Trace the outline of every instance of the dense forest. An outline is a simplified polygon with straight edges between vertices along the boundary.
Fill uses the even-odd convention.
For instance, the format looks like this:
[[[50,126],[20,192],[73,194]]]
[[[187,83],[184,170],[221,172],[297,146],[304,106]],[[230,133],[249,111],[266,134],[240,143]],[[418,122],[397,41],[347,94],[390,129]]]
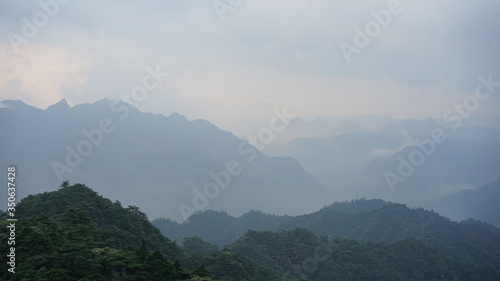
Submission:
[[[0,280],[242,280],[307,280],[311,281],[356,280],[500,280],[499,261],[500,237],[498,229],[486,224],[470,220],[458,224],[431,212],[377,200],[364,200],[336,203],[312,214],[296,217],[278,217],[254,211],[239,218],[233,218],[226,213],[213,211],[196,214],[190,220],[191,233],[204,231],[196,226],[204,225],[215,240],[217,229],[225,231],[225,239],[232,239],[248,225],[258,229],[246,231],[229,244],[221,246],[195,235],[185,236],[178,242],[165,237],[149,221],[147,216],[135,206],[123,207],[120,203],[104,198],[85,185],[65,182],[57,191],[28,196],[17,205],[16,238],[16,274],[2,270]],[[7,241],[7,222],[2,212],[0,237],[2,241]],[[1,243],[0,250],[8,254],[8,243]],[[434,221],[434,225],[428,225],[427,221]],[[227,221],[234,223],[233,229]]]
[[[414,239],[407,239],[388,244],[384,243],[360,243],[353,240],[339,239],[330,240],[325,236],[318,237],[308,230],[304,229],[295,229],[290,231],[274,232],[262,232],[250,231],[229,247],[232,251],[245,254],[257,262],[268,265],[274,269],[288,275],[287,280],[295,280],[300,277],[305,280],[325,281],[338,280],[497,280],[500,276],[494,269],[486,267],[477,267],[454,260],[434,248]]]
[[[11,273],[6,270],[1,271],[0,280],[59,280],[64,281],[81,280],[215,280],[214,275],[229,280],[273,280],[272,271],[251,261],[242,255],[225,251],[213,253],[209,255],[190,254],[176,243],[161,235],[160,231],[149,222],[147,216],[136,207],[132,206],[125,208],[118,202],[113,202],[104,198],[83,184],[69,185],[66,181],[58,191],[29,196],[20,201],[16,209],[18,220],[16,224],[16,237],[20,237],[16,246],[16,273]],[[2,241],[7,241],[7,221],[2,218],[0,235]],[[2,253],[8,253],[8,243],[2,243],[0,247]],[[238,278],[242,275],[249,279]],[[210,266],[210,270],[201,261]]]
[[[361,243],[372,242],[378,243],[382,242],[389,243],[409,239],[416,239],[443,252],[454,259],[467,263],[491,266],[500,272],[500,230],[493,226],[476,220],[470,219],[458,223],[450,220],[434,212],[418,208],[411,209],[402,204],[388,202],[381,200],[358,199],[347,202],[337,202],[318,211],[313,213],[295,217],[285,216],[274,216],[255,211],[250,212],[238,218],[231,217],[227,213],[210,210],[192,215],[187,222],[181,224],[167,219],[154,219],[153,224],[159,228],[165,236],[180,242],[183,238],[196,235],[205,240],[223,247],[234,242],[249,229],[261,231],[266,230],[273,231],[292,230],[298,228],[304,228],[309,230],[317,236],[354,240]]]

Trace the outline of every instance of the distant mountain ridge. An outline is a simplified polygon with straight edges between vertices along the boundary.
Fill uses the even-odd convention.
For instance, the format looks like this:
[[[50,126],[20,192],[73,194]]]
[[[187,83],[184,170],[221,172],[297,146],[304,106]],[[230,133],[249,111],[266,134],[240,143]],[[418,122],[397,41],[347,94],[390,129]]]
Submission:
[[[472,217],[484,221],[488,222],[500,228],[500,206],[498,203],[498,198],[500,198],[500,177],[496,180],[479,188],[469,190],[465,190],[440,199],[424,203],[423,206],[429,209],[433,209],[443,215],[455,220],[464,220]]]
[[[482,119],[494,122],[494,117],[472,117],[458,130],[444,129],[448,138],[424,159],[408,177],[404,176],[393,185],[389,185],[386,176],[387,171],[401,177],[398,168],[416,151],[421,151],[420,142],[431,136],[432,130],[443,126],[443,121],[429,118],[422,120],[396,120],[388,117],[368,116],[339,117],[323,116],[307,121],[298,117],[291,119],[284,131],[275,134],[276,141],[266,145],[265,154],[246,142],[204,120],[190,120],[174,112],[168,116],[141,112],[131,105],[118,101],[105,100],[70,107],[65,99],[43,110],[27,105],[20,101],[2,101],[0,108],[0,128],[6,132],[0,144],[3,165],[16,165],[28,176],[19,178],[19,185],[26,187],[19,190],[18,198],[44,191],[66,179],[75,182],[87,182],[105,196],[130,204],[134,201],[153,218],[165,216],[181,222],[197,211],[208,209],[223,210],[237,216],[254,209],[273,214],[288,214],[295,215],[312,212],[331,202],[363,197],[374,198],[411,205],[437,199],[454,193],[484,185],[500,176],[500,130],[496,127],[480,127]],[[0,181],[7,176],[0,173]],[[0,193],[0,200],[7,195]]]
[[[265,214],[260,211],[251,211],[236,218],[223,211],[206,210],[192,215],[188,220],[181,224],[172,220],[162,218],[153,220],[152,224],[162,231],[165,236],[175,241],[182,242],[184,238],[189,237],[196,236],[204,240],[217,245],[221,248],[236,241],[239,237],[245,234],[249,229],[257,231],[266,230],[276,230],[294,217],[288,216],[280,216]]]
[[[296,138],[290,138],[285,142],[272,147],[269,154],[294,157],[321,183],[337,195],[337,200],[350,200],[357,197],[380,198],[390,201],[411,204],[440,198],[464,190],[484,185],[500,176],[500,131],[497,124],[493,124],[495,116],[472,117],[464,121],[461,127],[451,129],[450,124],[442,120],[430,118],[419,120],[414,119],[396,120],[374,116],[366,116],[357,118],[335,119],[330,118],[334,122],[326,122],[327,118],[323,118],[324,123],[349,127],[340,131],[330,130],[330,137],[318,136],[302,137],[299,131]],[[442,137],[438,143],[431,138],[435,132]],[[371,130],[359,129],[360,124],[370,124]],[[401,166],[409,170],[407,174],[399,172]],[[423,151],[421,145],[427,142],[427,150]],[[415,158],[410,161],[410,154]]]
[[[64,99],[44,110],[29,106],[20,101],[4,101],[0,113],[0,129],[8,132],[0,144],[3,165],[16,165],[20,174],[26,175],[18,178],[18,183],[25,188],[19,189],[18,198],[45,191],[67,179],[73,182],[86,182],[106,197],[117,199],[127,204],[136,204],[151,217],[168,217],[182,221],[195,211],[207,208],[225,210],[235,214],[241,214],[252,209],[260,209],[270,213],[283,214],[297,214],[311,211],[333,200],[332,195],[301,167],[296,159],[280,157],[268,157],[244,141],[204,120],[189,121],[185,117],[174,113],[167,117],[157,114],[143,113],[126,103],[104,99],[90,104],[81,104],[70,107]],[[0,180],[7,176],[2,174]],[[2,194],[0,199],[7,198]]]

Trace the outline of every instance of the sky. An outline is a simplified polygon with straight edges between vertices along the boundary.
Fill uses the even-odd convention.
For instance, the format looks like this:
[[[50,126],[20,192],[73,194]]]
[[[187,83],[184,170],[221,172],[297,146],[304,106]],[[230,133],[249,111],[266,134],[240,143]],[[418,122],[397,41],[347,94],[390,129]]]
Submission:
[[[288,111],[305,118],[327,115],[342,116],[373,114],[398,118],[441,118],[445,111],[474,93],[479,77],[491,75],[493,81],[500,81],[500,30],[500,1],[410,0],[369,1],[351,0],[334,1],[276,0],[214,0],[182,1],[166,0],[136,1],[71,1],[65,0],[15,1],[0,0],[0,100],[17,99],[43,109],[63,98],[71,105],[92,102],[105,98],[116,99],[136,98],[131,100],[140,110],[168,115],[177,112],[191,119],[204,118],[229,131],[241,120],[271,115],[273,108],[287,107]],[[482,101],[475,114],[500,113],[500,97],[493,95],[486,101]],[[158,80],[148,79],[156,71]]]

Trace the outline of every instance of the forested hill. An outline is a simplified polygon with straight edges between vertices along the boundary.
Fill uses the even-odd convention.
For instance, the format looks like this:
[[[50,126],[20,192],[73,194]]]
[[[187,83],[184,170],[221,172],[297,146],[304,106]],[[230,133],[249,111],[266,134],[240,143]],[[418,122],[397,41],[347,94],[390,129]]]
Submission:
[[[500,231],[491,225],[471,219],[458,223],[441,216],[435,212],[422,209],[411,209],[402,204],[390,203],[379,200],[368,200],[362,199],[350,202],[336,203],[317,212],[296,217],[285,224],[281,229],[290,230],[299,227],[308,229],[317,235],[324,235],[334,238],[338,237],[346,239],[351,239],[361,242],[392,242],[410,238],[417,239],[440,250],[454,258],[461,261],[474,264],[485,264],[500,269]]]
[[[297,227],[303,227],[309,229],[317,235],[326,235],[356,240],[361,242],[372,241],[390,242],[407,238],[423,239],[433,237],[449,238],[457,236],[467,240],[472,234],[483,235],[489,237],[497,237],[500,231],[492,225],[473,220],[469,220],[458,223],[431,211],[420,208],[408,208],[405,204],[393,203],[375,199],[371,200],[360,199],[349,202],[337,202],[314,213],[295,217],[283,225],[280,229],[293,229]]]
[[[9,253],[11,246],[15,246],[15,257],[16,261],[15,274],[3,269],[0,273],[0,280],[49,280],[53,281],[94,280],[142,280],[146,281],[171,280],[211,281],[216,280],[277,280],[277,274],[267,268],[256,263],[244,256],[227,251],[218,251],[202,254],[193,251],[189,252],[162,235],[147,219],[146,215],[133,205],[123,209],[119,201],[114,203],[98,194],[83,184],[70,185],[65,181],[59,190],[25,197],[16,207],[16,217],[15,228],[17,240],[15,245],[0,243],[0,252]],[[6,241],[9,234],[8,223],[4,212],[0,212],[0,240]],[[242,279],[237,276],[244,276],[250,279]]]
[[[18,217],[25,218],[44,215],[56,219],[61,217],[69,208],[76,209],[93,222],[98,229],[110,235],[104,239],[114,247],[122,248],[131,247],[139,247],[143,238],[149,248],[157,248],[163,253],[170,257],[174,257],[178,258],[182,257],[180,247],[167,238],[162,235],[159,230],[148,221],[147,215],[134,206],[123,207],[119,201],[114,202],[101,196],[84,184],[78,184],[70,185],[64,182],[60,189],[54,192],[46,192],[35,195],[31,195],[23,199],[16,209],[16,214]]]
[[[291,225],[300,223],[299,217],[287,216],[280,216],[263,213],[262,211],[253,210],[238,217],[234,217],[223,211],[206,210],[192,215],[184,223],[179,223],[170,219],[161,218],[153,220],[152,224],[158,228],[167,237],[175,241],[181,242],[185,237],[197,236],[218,246],[223,247],[234,242],[249,230],[261,231],[266,230],[272,231],[282,229],[289,229]],[[381,200],[366,200],[362,199],[349,202],[336,202],[329,206],[328,209],[336,212],[349,214],[362,213],[379,209],[391,203]]]
[[[500,274],[490,267],[476,266],[458,261],[437,250],[433,247],[415,239],[406,239],[391,243],[360,243],[353,240],[337,239],[332,240],[324,236],[318,237],[308,230],[304,229],[297,229],[289,231],[273,232],[268,231],[261,232],[249,231],[235,243],[228,247],[231,251],[243,254],[258,262],[281,272],[283,280],[306,280],[321,281],[344,280],[382,280],[386,281],[401,280],[433,280],[437,281],[444,280],[495,281],[500,280]]]
[[[223,212],[207,211],[193,215],[188,222],[181,224],[168,220],[156,220],[152,222],[169,238],[181,241],[183,237],[196,236],[220,246],[232,243],[247,229],[260,231],[264,230],[275,231],[303,228],[308,229],[318,236],[327,236],[332,239],[337,238],[355,240],[359,242],[393,242],[410,238],[419,240],[428,245],[436,248],[453,258],[467,263],[488,265],[500,270],[500,230],[489,224],[470,219],[459,223],[451,221],[432,211],[425,210],[420,208],[412,209],[400,204],[373,199],[361,199],[348,202],[337,202],[318,211],[313,213],[295,217],[280,217],[263,214],[255,211],[238,218],[234,218]],[[256,218],[253,220],[245,220],[247,216]]]
[[[293,218],[272,216],[254,211],[240,218],[240,225],[235,227],[238,232],[244,224],[269,229],[273,221],[286,231],[248,231],[235,242],[219,250],[217,246],[196,237],[184,237],[181,246],[162,235],[148,220],[146,215],[134,206],[124,207],[101,196],[83,184],[70,185],[65,181],[59,190],[26,197],[16,207],[16,274],[5,271],[0,272],[0,280],[37,280],[74,281],[81,280],[208,281],[221,280],[248,281],[303,280],[312,281],[337,280],[499,280],[499,229],[471,220],[457,224],[428,211],[409,209],[402,205],[376,200],[361,200],[334,204],[315,213]],[[345,236],[346,228],[351,228],[350,237],[361,241],[378,240],[387,242],[362,242],[332,237],[335,229]],[[5,241],[9,235],[4,212],[0,216],[0,239]],[[232,225],[214,221],[209,231],[214,236],[217,228],[228,233]],[[203,224],[209,226],[212,216],[230,218],[227,214],[220,212],[207,212]],[[0,252],[9,253],[9,245],[1,243]],[[310,227],[311,230],[295,227],[300,225]],[[415,238],[405,238],[408,234],[414,233]],[[192,220],[193,227],[200,223]],[[314,234],[325,231],[325,235]],[[358,230],[359,236],[352,235]]]

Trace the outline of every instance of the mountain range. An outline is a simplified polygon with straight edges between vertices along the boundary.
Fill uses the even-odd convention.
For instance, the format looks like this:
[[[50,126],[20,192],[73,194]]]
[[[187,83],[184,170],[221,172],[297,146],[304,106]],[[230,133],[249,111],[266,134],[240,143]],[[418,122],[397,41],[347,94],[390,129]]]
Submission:
[[[51,190],[65,180],[87,183],[104,196],[141,207],[151,218],[165,217],[181,222],[197,212],[209,209],[224,211],[233,216],[240,216],[252,210],[260,210],[269,214],[294,216],[312,212],[333,202],[358,198],[379,198],[384,200],[435,209],[455,219],[477,218],[497,225],[495,204],[469,204],[472,208],[465,208],[458,203],[443,203],[467,200],[458,198],[461,193],[480,202],[492,194],[479,189],[500,177],[500,129],[494,121],[496,116],[476,116],[463,121],[461,126],[454,130],[445,121],[429,118],[422,120],[402,120],[376,116],[362,116],[344,117],[320,116],[307,121],[298,117],[284,120],[274,117],[284,129],[269,139],[256,139],[259,144],[267,143],[263,151],[251,139],[245,140],[219,128],[205,120],[190,120],[176,113],[167,116],[142,112],[130,104],[105,99],[94,103],[71,106],[64,99],[44,110],[27,105],[21,101],[7,100],[0,104],[0,129],[4,131],[0,144],[0,153],[4,167],[15,165],[18,171],[18,200],[28,195]],[[0,173],[0,180],[6,180],[6,173]]]
[[[378,126],[371,126],[372,130],[364,130],[351,126],[351,130],[345,130],[345,122],[339,124],[342,131],[336,134],[335,129],[330,130],[331,135],[300,137],[300,132],[296,133],[298,137],[289,139],[272,147],[268,154],[293,157],[299,161],[305,169],[336,195],[336,200],[348,200],[358,197],[377,198],[414,205],[418,202],[434,200],[468,189],[473,189],[487,184],[500,177],[500,130],[489,122],[480,123],[481,120],[491,120],[478,117],[463,121],[462,126],[454,129],[446,121],[429,118],[422,120],[395,120],[387,119],[384,125],[380,127],[381,117],[372,119],[380,121]]]
[[[432,209],[439,213],[456,221],[463,220],[473,217],[480,220],[488,222],[500,228],[500,206],[497,202],[497,198],[500,198],[500,178],[490,183],[476,189],[470,190],[465,190],[439,199],[426,202],[421,204],[428,209]]]
[[[15,262],[11,260],[15,275],[5,271],[0,272],[0,280],[34,279],[39,280],[84,280],[213,281],[217,280],[252,281],[296,280],[305,281],[354,280],[483,280],[494,281],[500,279],[500,230],[488,224],[473,220],[456,223],[433,212],[420,209],[411,209],[401,204],[366,199],[335,203],[313,213],[294,217],[277,217],[255,211],[236,219],[223,212],[206,211],[192,215],[189,221],[191,231],[201,233],[227,233],[231,226],[219,224],[228,219],[237,224],[235,230],[251,225],[264,229],[273,226],[281,228],[275,231],[249,230],[221,249],[217,246],[196,236],[182,238],[182,245],[163,236],[148,220],[147,215],[135,206],[123,207],[121,203],[103,197],[84,184],[71,184],[65,180],[56,191],[27,196],[16,205],[15,233],[17,237],[15,247],[2,243],[0,250],[7,253],[15,252]],[[8,214],[0,211],[0,238],[7,240],[13,223],[6,220]],[[202,223],[194,217],[208,213]]]
[[[197,236],[204,240],[222,247],[233,244],[249,230],[256,231],[270,231],[274,232],[289,231],[299,228],[307,229],[317,236],[354,240],[361,243],[374,242],[392,243],[406,239],[416,239],[431,247],[435,248],[456,260],[466,263],[483,264],[500,269],[500,229],[490,224],[472,219],[463,220],[459,224],[433,211],[429,211],[422,208],[410,208],[402,204],[389,202],[377,199],[360,199],[351,201],[336,202],[313,213],[296,216],[274,216],[255,211],[250,212],[238,218],[230,216],[226,213],[210,210],[192,215],[189,220],[181,224],[165,219],[157,219],[152,222],[164,235],[175,241],[179,242],[188,237]]]

